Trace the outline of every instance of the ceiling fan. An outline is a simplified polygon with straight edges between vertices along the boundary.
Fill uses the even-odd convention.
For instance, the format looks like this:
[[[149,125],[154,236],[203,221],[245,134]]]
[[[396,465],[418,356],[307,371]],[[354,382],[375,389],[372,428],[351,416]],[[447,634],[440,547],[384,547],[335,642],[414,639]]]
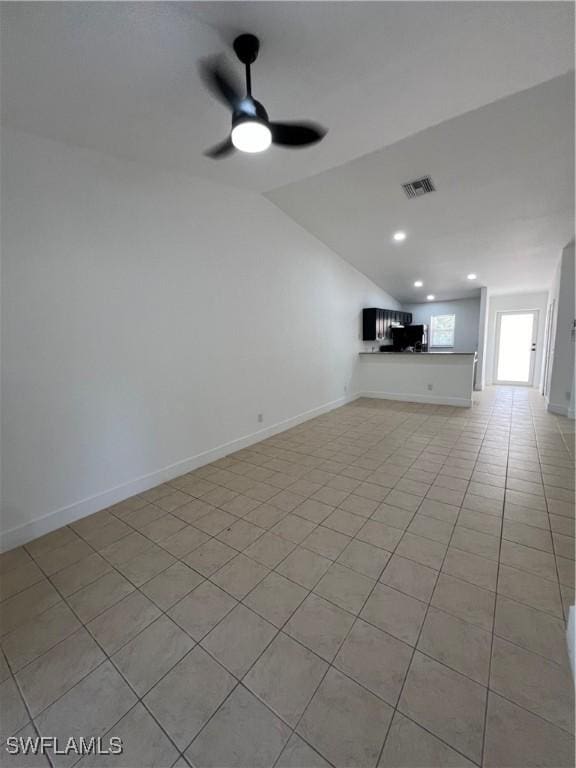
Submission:
[[[283,123],[271,122],[263,105],[252,97],[250,65],[255,62],[259,51],[259,39],[251,34],[242,34],[234,40],[233,47],[238,59],[245,65],[246,81],[246,91],[245,96],[234,74],[226,65],[222,57],[201,62],[200,71],[206,85],[212,94],[232,111],[232,126],[230,135],[223,141],[207,150],[204,154],[210,158],[217,159],[227,156],[236,149],[244,152],[253,153],[264,151],[272,144],[292,148],[306,147],[320,141],[326,134],[326,129],[319,125],[311,122],[296,123],[290,122]]]

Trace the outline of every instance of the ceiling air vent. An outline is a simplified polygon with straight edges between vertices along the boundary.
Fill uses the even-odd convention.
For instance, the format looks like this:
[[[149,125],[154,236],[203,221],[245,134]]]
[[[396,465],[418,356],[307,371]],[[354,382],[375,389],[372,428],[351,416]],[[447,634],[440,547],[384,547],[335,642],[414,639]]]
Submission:
[[[426,176],[402,185],[404,192],[408,198],[416,198],[435,191],[435,187],[430,176]]]

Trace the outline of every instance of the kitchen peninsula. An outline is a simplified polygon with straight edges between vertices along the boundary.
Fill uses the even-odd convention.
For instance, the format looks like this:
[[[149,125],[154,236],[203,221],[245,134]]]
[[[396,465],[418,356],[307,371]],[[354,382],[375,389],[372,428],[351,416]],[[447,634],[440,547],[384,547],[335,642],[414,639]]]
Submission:
[[[356,389],[362,396],[421,403],[441,404],[465,407],[471,407],[472,402],[475,366],[477,357],[476,352],[418,352],[374,351],[360,353],[356,374]]]

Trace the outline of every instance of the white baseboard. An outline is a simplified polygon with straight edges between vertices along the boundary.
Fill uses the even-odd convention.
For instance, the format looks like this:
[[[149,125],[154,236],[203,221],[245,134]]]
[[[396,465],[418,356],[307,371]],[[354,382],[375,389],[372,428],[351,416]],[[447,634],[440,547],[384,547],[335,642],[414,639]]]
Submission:
[[[229,454],[258,442],[355,400],[359,395],[353,395],[332,401],[260,430],[193,456],[113,488],[54,511],[34,520],[0,533],[0,553],[22,545],[34,539],[133,496],[221,458]]]
[[[446,397],[430,395],[421,395],[397,393],[392,393],[377,391],[366,391],[358,394],[358,397],[395,400],[396,401],[420,403],[439,405],[447,405],[470,408],[472,405],[472,399],[466,398],[450,397]]]
[[[571,410],[569,405],[564,405],[552,403],[547,400],[546,403],[548,411],[555,414],[564,416],[573,420],[574,420],[575,416],[575,411]]]

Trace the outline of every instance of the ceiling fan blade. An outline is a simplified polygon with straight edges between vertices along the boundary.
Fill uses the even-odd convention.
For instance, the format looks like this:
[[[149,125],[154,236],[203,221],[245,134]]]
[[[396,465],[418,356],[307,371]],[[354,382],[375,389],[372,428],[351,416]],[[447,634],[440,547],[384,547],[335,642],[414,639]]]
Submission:
[[[214,159],[219,159],[224,157],[230,154],[235,149],[229,136],[228,138],[212,147],[204,152],[205,156]]]
[[[205,85],[212,95],[232,110],[236,110],[242,100],[242,95],[241,86],[234,72],[227,64],[224,56],[217,56],[199,61],[199,69],[200,75]]]
[[[304,123],[270,123],[270,129],[272,133],[272,140],[274,144],[290,147],[300,147],[309,145],[320,141],[327,133],[328,130],[317,124],[310,122]]]

